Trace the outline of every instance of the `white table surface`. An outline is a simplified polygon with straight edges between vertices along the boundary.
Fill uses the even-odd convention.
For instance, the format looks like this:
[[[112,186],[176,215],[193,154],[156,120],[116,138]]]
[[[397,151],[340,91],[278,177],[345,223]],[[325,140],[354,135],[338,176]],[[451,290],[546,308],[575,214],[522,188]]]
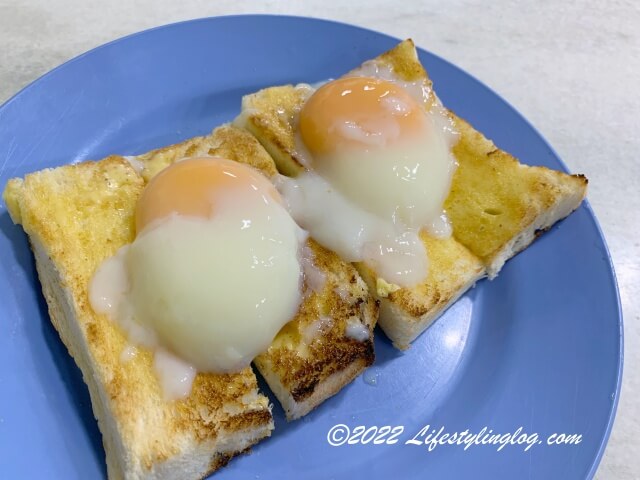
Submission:
[[[402,38],[412,37],[418,45],[448,59],[480,79],[514,105],[544,135],[572,171],[586,174],[590,181],[588,197],[604,231],[614,261],[624,310],[625,330],[625,372],[621,399],[613,432],[596,479],[640,479],[640,403],[635,400],[640,394],[640,265],[640,93],[640,4],[631,0],[587,1],[565,0],[561,2],[454,0],[449,2],[405,0],[401,2],[376,0],[251,1],[159,0],[119,1],[73,0],[0,0],[0,103],[55,66],[102,43],[151,27],[192,18],[239,13],[281,13],[321,17],[353,23]]]

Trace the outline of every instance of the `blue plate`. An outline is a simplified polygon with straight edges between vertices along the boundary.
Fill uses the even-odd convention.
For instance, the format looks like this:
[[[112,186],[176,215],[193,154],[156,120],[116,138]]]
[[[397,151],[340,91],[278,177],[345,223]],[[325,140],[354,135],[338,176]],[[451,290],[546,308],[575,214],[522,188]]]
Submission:
[[[277,403],[274,409],[276,429],[271,437],[215,475],[221,480],[255,478],[486,478],[579,479],[593,477],[610,432],[620,388],[622,357],[622,321],[615,280],[607,247],[587,203],[507,264],[496,281],[482,281],[443,315],[405,354],[394,350],[382,334],[376,337],[377,361],[365,378],[358,379],[301,421],[287,424]],[[353,26],[312,19],[272,16],[241,16],[197,20],[154,29],[107,44],[67,63],[34,82],[0,108],[0,183],[35,170],[105,156],[110,153],[133,154],[205,133],[238,114],[241,95],[267,86],[295,82],[312,82],[336,76],[394,46],[397,39]],[[50,324],[26,238],[21,229],[12,224],[3,204],[0,213],[0,300],[0,478],[98,478],[106,475],[102,444],[81,374]],[[422,49],[419,54],[445,104],[525,163],[566,169],[553,150],[511,106],[468,74]],[[493,438],[506,443],[501,450],[480,435],[467,446],[423,442],[441,428],[461,442],[464,433],[513,435]],[[579,444],[547,445],[552,434],[581,435]],[[327,440],[330,429],[335,444],[345,440],[336,424],[347,425],[356,444],[330,445]],[[394,442],[379,433],[384,425],[404,428]],[[373,443],[374,428],[358,438],[359,426],[376,427],[381,444]]]

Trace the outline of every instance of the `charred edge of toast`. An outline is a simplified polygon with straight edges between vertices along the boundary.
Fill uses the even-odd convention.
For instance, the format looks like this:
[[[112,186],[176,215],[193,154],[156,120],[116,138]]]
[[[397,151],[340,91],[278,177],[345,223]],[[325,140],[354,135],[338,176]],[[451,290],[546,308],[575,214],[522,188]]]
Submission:
[[[363,342],[352,340],[352,346],[346,350],[339,348],[332,344],[323,349],[323,361],[308,365],[304,368],[296,372],[294,379],[296,386],[291,390],[291,394],[295,402],[299,403],[310,397],[324,380],[320,378],[319,373],[323,373],[325,377],[343,370],[358,361],[364,362],[363,368],[372,365],[375,359],[374,346],[371,338]]]

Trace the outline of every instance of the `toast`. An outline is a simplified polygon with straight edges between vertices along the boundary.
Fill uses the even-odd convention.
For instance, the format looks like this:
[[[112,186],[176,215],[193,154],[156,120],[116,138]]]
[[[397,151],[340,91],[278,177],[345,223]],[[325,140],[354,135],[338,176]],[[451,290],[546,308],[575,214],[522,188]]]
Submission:
[[[454,175],[450,192],[444,204],[453,227],[453,236],[443,239],[432,238],[423,233],[422,239],[428,252],[430,264],[428,276],[422,283],[410,288],[401,288],[387,283],[365,264],[359,262],[356,267],[374,295],[381,302],[379,324],[397,348],[404,349],[450,305],[482,277],[494,278],[508,259],[525,248],[542,232],[577,208],[586,194],[587,179],[580,175],[569,175],[542,167],[523,166],[513,157],[500,149],[452,112],[446,111],[461,137],[452,151],[459,165]],[[280,173],[294,177],[305,169],[296,148],[295,132],[297,114],[311,92],[311,87],[286,85],[267,88],[243,98],[241,112],[234,123],[248,130],[261,142],[274,159]],[[388,68],[402,81],[421,83],[428,94],[425,109],[441,107],[432,83],[420,62],[413,41],[407,40],[371,61]]]
[[[90,279],[100,263],[134,238],[133,214],[136,203],[147,181],[163,168],[179,158],[198,155],[216,155],[247,163],[269,176],[276,172],[272,160],[255,139],[245,132],[232,127],[220,127],[211,134],[135,157],[111,156],[96,162],[88,162],[40,171],[8,182],[3,195],[13,221],[22,225],[29,238],[52,323],[80,369],[89,388],[93,409],[103,436],[109,479],[143,479],[202,478],[227,463],[230,458],[271,434],[273,423],[268,399],[258,391],[256,378],[250,367],[236,374],[197,374],[190,395],[183,400],[166,401],[152,367],[152,352],[139,347],[133,356],[124,334],[115,323],[91,310],[87,292]],[[266,379],[276,382],[287,407],[301,414],[314,407],[349,381],[373,360],[372,334],[378,307],[353,267],[311,242],[318,264],[332,267],[323,291],[307,295],[298,317],[287,325],[287,344],[265,354],[262,367]],[[305,343],[289,333],[320,319],[313,316],[320,311],[334,318],[330,328],[322,329]],[[358,342],[345,336],[345,328],[354,316],[361,322],[369,335]],[[286,370],[293,378],[285,378],[282,369],[268,370],[272,366],[299,366],[300,370]],[[292,359],[298,348],[308,356],[297,364]],[[340,339],[333,347],[320,348],[324,341]],[[348,295],[338,295],[343,289]]]
[[[312,251],[316,267],[325,277],[324,284],[313,289],[305,280],[303,302],[295,319],[283,327],[268,350],[254,359],[254,363],[280,402],[288,419],[292,420],[303,416],[352,380],[374,361],[373,332],[378,316],[378,304],[369,294],[367,286],[354,267],[340,259],[336,254],[309,239],[308,246]]]
[[[152,367],[152,352],[139,348],[131,358],[127,358],[128,342],[116,324],[104,316],[93,312],[88,299],[88,284],[96,268],[121,246],[133,240],[133,213],[135,204],[144,187],[144,182],[124,158],[113,156],[98,162],[87,162],[34,173],[22,179],[10,180],[3,195],[13,220],[21,224],[28,235],[36,261],[36,266],[53,325],[80,369],[89,388],[93,410],[103,436],[109,479],[155,479],[202,478],[226,463],[229,459],[271,433],[273,425],[268,399],[258,392],[256,379],[250,367],[234,375],[197,374],[190,397],[182,401],[166,402]]]

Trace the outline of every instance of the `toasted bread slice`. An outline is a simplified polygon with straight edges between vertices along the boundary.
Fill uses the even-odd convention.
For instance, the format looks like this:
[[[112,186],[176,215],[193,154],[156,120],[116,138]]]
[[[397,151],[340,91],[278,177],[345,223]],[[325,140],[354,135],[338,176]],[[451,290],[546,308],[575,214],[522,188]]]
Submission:
[[[133,239],[133,215],[135,204],[144,186],[143,180],[124,158],[113,156],[98,162],[89,162],[40,171],[9,182],[3,196],[14,221],[21,224],[29,237],[34,254],[38,273],[52,322],[80,369],[89,388],[93,409],[103,436],[109,479],[168,479],[201,478],[223,465],[232,457],[271,433],[273,425],[268,399],[259,393],[255,376],[250,368],[233,375],[197,374],[190,397],[180,401],[166,402],[152,367],[152,352],[141,348],[129,359],[127,340],[119,328],[105,316],[94,313],[88,301],[88,285],[97,267],[120,247]]]
[[[362,264],[355,265],[381,303],[379,323],[396,347],[405,348],[453,302],[483,276],[495,277],[506,260],[525,247],[540,233],[578,207],[586,193],[586,179],[581,175],[573,176],[540,167],[529,167],[521,164],[506,152],[500,150],[463,120],[448,112],[461,136],[453,152],[459,163],[445,207],[453,224],[453,236],[447,239],[423,238],[430,260],[430,271],[427,279],[416,287],[399,289],[386,283],[370,268]],[[273,157],[280,172],[293,177],[305,169],[296,149],[295,133],[297,113],[311,93],[310,87],[288,85],[268,88],[243,97],[242,112],[234,122],[255,135]],[[433,108],[439,104],[431,82],[419,60],[412,40],[407,40],[372,61],[391,68],[400,80],[422,83],[429,95],[425,109]]]
[[[457,129],[461,132],[461,139],[454,148],[454,153],[459,162],[445,206],[454,227],[454,237],[481,259],[486,267],[489,278],[495,278],[506,261],[525,248],[538,236],[558,221],[566,217],[578,207],[585,196],[588,180],[582,175],[570,175],[543,167],[527,166],[519,163],[514,157],[498,148],[463,120],[455,116]]]
[[[368,293],[368,288],[353,266],[343,261],[334,253],[309,240],[308,247],[313,253],[315,266],[325,279],[322,285],[313,288],[305,281],[305,298],[296,318],[281,330],[267,352],[257,357],[254,362],[285,410],[288,419],[296,419],[306,414],[325,399],[335,394],[374,361],[373,332],[378,316],[378,305]]]
[[[110,478],[199,478],[225,464],[228,459],[270,433],[273,425],[267,399],[258,393],[255,377],[249,368],[236,375],[197,375],[191,396],[185,401],[165,403],[152,369],[150,353],[142,348],[133,359],[125,361],[122,355],[128,348],[126,339],[117,326],[103,316],[95,314],[88,304],[87,285],[98,265],[123,245],[133,240],[133,210],[146,182],[162,169],[181,158],[202,155],[222,156],[251,165],[270,177],[277,172],[273,161],[255,138],[241,129],[224,126],[205,137],[198,137],[135,157],[113,156],[98,162],[90,162],[38,172],[9,182],[3,195],[14,222],[21,224],[30,237],[44,293],[49,305],[52,321],[68,349],[79,365],[90,390],[94,411],[103,435]],[[373,361],[372,333],[377,317],[377,306],[355,269],[310,240],[309,247],[314,251],[316,268],[327,278],[321,290],[313,291],[306,285],[305,299],[298,315],[275,339],[274,347],[255,361],[282,403],[290,419],[301,416],[335,393]],[[366,338],[353,339],[349,332],[355,321],[366,333]]]

